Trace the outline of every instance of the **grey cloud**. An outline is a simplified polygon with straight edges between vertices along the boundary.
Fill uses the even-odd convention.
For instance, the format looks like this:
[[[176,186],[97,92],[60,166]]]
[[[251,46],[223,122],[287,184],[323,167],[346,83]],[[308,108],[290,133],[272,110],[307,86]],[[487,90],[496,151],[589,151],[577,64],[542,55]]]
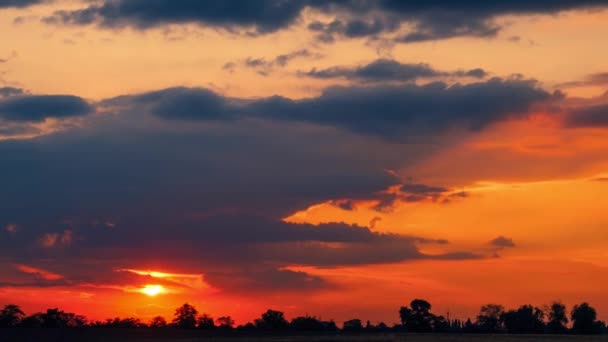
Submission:
[[[20,96],[11,96],[0,99],[0,117],[9,121],[34,122],[39,122],[51,117],[58,118],[62,118],[86,115],[92,112],[94,108],[80,97],[69,95],[22,95]]]
[[[459,128],[478,130],[491,123],[514,117],[526,116],[534,105],[551,99],[555,96],[538,87],[535,82],[527,80],[494,78],[484,82],[450,85],[440,82],[423,85],[408,84],[397,86],[357,87],[335,87],[326,89],[320,96],[308,99],[296,100],[278,96],[258,99],[247,99],[227,98],[202,88],[173,88],[142,94],[122,97],[106,101],[106,103],[118,103],[133,110],[146,111],[168,118],[199,120],[224,120],[252,118],[288,122],[302,122],[334,127],[376,136],[395,141],[403,141],[412,137],[429,134],[438,134],[450,128]]]
[[[0,87],[0,98],[5,97],[13,96],[18,95],[22,95],[26,92],[23,89],[14,87]]]
[[[223,28],[230,31],[249,29],[258,34],[273,32],[286,28],[299,21],[303,11],[308,8],[326,13],[337,18],[328,23],[315,21],[309,25],[309,29],[317,33],[319,41],[332,42],[337,37],[373,37],[385,33],[395,33],[406,23],[413,26],[413,30],[395,37],[398,42],[415,42],[464,36],[479,37],[493,37],[503,28],[494,21],[497,16],[512,15],[554,14],[562,11],[605,7],[608,2],[601,0],[564,1],[559,0],[494,2],[478,1],[459,2],[443,0],[412,2],[396,0],[368,0],[362,1],[320,0],[286,1],[273,0],[247,1],[228,0],[222,1],[182,1],[162,0],[151,3],[145,0],[114,0],[93,3],[81,9],[59,11],[43,20],[50,23],[57,23],[82,25],[95,23],[105,27],[120,27],[129,26],[143,29],[168,24],[195,23],[203,25]]]
[[[603,127],[608,126],[608,104],[601,104],[595,105],[585,106],[573,109],[567,116],[565,122],[566,126],[571,127]]]
[[[415,64],[401,63],[397,61],[389,59],[378,59],[368,64],[357,67],[349,67],[337,66],[319,70],[313,69],[307,72],[298,73],[302,76],[324,79],[339,78],[353,79],[368,82],[375,82],[396,81],[401,82],[414,81],[420,78],[443,77],[463,77],[484,78],[488,74],[482,69],[478,68],[466,71],[459,70],[450,72],[437,70],[427,64],[421,63]]]
[[[509,238],[502,236],[498,236],[498,237],[490,241],[490,245],[501,248],[509,248],[514,247],[516,246],[514,242],[511,238]]]
[[[31,5],[40,4],[45,2],[49,2],[49,0],[0,0],[0,8],[17,7],[17,8],[31,6]]]

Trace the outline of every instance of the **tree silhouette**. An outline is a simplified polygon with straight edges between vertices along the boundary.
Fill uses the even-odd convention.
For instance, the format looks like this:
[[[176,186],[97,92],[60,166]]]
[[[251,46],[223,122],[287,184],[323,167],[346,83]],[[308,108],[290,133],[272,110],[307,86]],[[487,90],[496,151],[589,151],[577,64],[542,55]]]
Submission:
[[[534,307],[531,305],[524,305],[516,310],[512,310],[502,313],[501,319],[508,333],[526,333],[530,334],[535,333],[542,333],[544,330],[544,314],[541,309]]]
[[[311,316],[306,316],[302,317],[297,317],[293,319],[290,324],[291,328],[296,331],[320,331],[324,330],[324,326],[322,322],[316,318]]]
[[[235,322],[231,317],[232,316],[222,316],[217,319],[217,321],[219,328],[227,330],[229,330],[233,329]]]
[[[197,318],[197,328],[204,330],[213,330],[215,327],[215,323],[212,317],[207,314],[203,314]]]
[[[152,319],[149,323],[149,327],[154,328],[163,328],[167,326],[167,323],[164,317],[160,316],[157,316],[153,318]]]
[[[363,328],[362,323],[360,319],[350,319],[352,320],[345,321],[343,324],[343,331],[348,332],[360,332]]]
[[[567,332],[567,327],[566,325],[568,322],[566,307],[563,303],[555,302],[551,304],[548,310],[548,317],[547,328],[548,332],[557,334]]]
[[[19,306],[12,304],[7,304],[0,312],[0,327],[6,328],[7,327],[13,327],[18,325],[25,316],[25,313],[21,310]]]
[[[136,328],[143,327],[146,325],[139,320],[141,319],[131,317],[123,318],[116,317],[114,318],[109,318],[104,322],[95,322],[92,326],[111,328]],[[164,320],[164,318],[160,317],[161,318]]]
[[[504,308],[502,305],[492,304],[488,304],[481,307],[480,312],[477,318],[477,324],[481,332],[491,333],[498,332],[502,329],[501,322],[501,318],[504,312]]]
[[[287,328],[289,324],[285,318],[283,312],[272,310],[270,309],[263,313],[261,319],[256,319],[256,325],[259,329],[266,330],[283,330]]]
[[[173,323],[175,323],[176,327],[186,329],[192,329],[196,327],[197,321],[196,317],[198,312],[193,305],[186,303],[180,307],[176,309],[174,316]]]
[[[600,332],[601,327],[601,323],[596,321],[597,315],[596,310],[587,303],[585,302],[574,306],[571,313],[571,319],[573,323],[572,329],[574,333],[581,334],[592,334]]]
[[[414,299],[410,304],[411,308],[405,307],[401,307],[399,313],[403,327],[404,325],[408,331],[415,332],[429,332],[433,330],[433,323],[435,319],[434,315],[430,313],[431,305],[428,301],[420,299]]]
[[[342,331],[352,333],[361,333],[370,334],[391,331],[450,333],[492,333],[503,332],[515,334],[566,333],[585,334],[608,333],[605,323],[597,320],[597,311],[586,302],[574,306],[570,315],[573,325],[571,331],[567,327],[568,320],[566,307],[557,301],[546,307],[545,311],[531,305],[523,305],[516,309],[505,311],[502,305],[490,304],[481,307],[475,323],[468,319],[464,321],[458,319],[450,320],[431,312],[431,305],[427,300],[413,299],[409,306],[401,307],[399,312],[402,323],[389,327],[382,323],[374,326],[369,320],[364,326],[360,319],[352,319],[344,322]],[[288,330],[306,332],[334,332],[339,331],[334,321],[323,321],[313,316],[295,317],[288,323],[283,312],[268,309],[253,323],[242,324],[233,331],[234,321],[230,316],[219,317],[214,323],[213,318],[206,314],[198,315],[197,310],[191,305],[186,303],[176,309],[173,326],[180,328],[195,328],[211,330],[223,329],[236,334],[263,331],[282,333]],[[9,304],[0,311],[0,328],[24,327],[29,328],[74,328],[86,326],[94,328],[160,328],[169,326],[162,316],[155,316],[147,325],[136,318],[116,318],[86,323],[86,317],[54,308],[27,316],[23,312],[17,305]],[[547,323],[543,320],[547,316]]]

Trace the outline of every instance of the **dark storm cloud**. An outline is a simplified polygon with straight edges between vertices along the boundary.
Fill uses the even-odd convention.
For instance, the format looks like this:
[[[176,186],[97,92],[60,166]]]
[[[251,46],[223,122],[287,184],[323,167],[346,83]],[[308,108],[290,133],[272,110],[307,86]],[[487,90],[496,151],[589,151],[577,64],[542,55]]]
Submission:
[[[272,289],[272,279],[285,281],[285,286],[299,290],[328,287],[323,279],[284,269],[292,265],[333,266],[399,262],[424,259],[463,259],[480,257],[467,252],[430,255],[420,251],[419,244],[447,242],[406,235],[379,233],[364,227],[335,223],[314,225],[285,223],[280,219],[311,205],[333,200],[374,198],[388,207],[401,197],[381,192],[401,182],[388,171],[427,155],[440,144],[442,130],[453,125],[474,128],[526,112],[536,101],[552,98],[531,81],[491,79],[485,82],[451,86],[441,83],[419,86],[330,88],[316,98],[295,100],[279,97],[256,99],[229,98],[201,88],[173,88],[113,98],[95,104],[98,113],[87,117],[80,127],[32,139],[0,141],[0,190],[0,226],[18,224],[18,232],[0,232],[0,260],[34,266],[59,274],[72,283],[89,283],[116,267],[136,268],[147,262],[197,273],[210,272],[212,285],[220,287],[240,286],[228,279],[241,279],[243,285]],[[409,184],[402,186],[403,194],[432,196],[443,188]],[[413,147],[377,137],[400,137],[405,133],[417,134],[423,142]],[[55,113],[60,104],[39,102],[34,108],[41,113]],[[42,96],[13,96],[1,99],[3,106],[14,99],[49,98]],[[68,97],[70,101],[87,104],[79,98]],[[107,282],[121,283],[114,274]]]
[[[382,0],[295,0],[291,1],[271,0],[247,1],[234,0],[214,1],[178,0],[108,0],[100,3],[96,2],[85,8],[73,11],[59,11],[44,21],[72,24],[90,24],[95,23],[108,27],[130,26],[140,28],[148,28],[165,24],[194,23],[233,30],[241,28],[252,28],[258,33],[267,33],[286,28],[298,20],[305,9],[309,8],[338,17],[329,23],[313,21],[308,28],[317,33],[320,40],[328,42],[334,40],[335,36],[356,37],[376,36],[386,32],[397,32],[404,22],[413,25],[413,30],[396,37],[397,41],[412,42],[461,36],[494,37],[502,28],[492,20],[497,16],[506,15],[552,14],[567,10],[605,7],[608,2],[604,0],[565,1],[561,0],[527,1],[520,0],[504,2],[486,1],[471,1],[463,2],[442,0],[420,1]]]
[[[400,262],[425,259],[458,260],[479,258],[483,256],[472,253],[463,252],[429,255],[418,251],[418,244],[446,244],[446,240],[436,240],[396,234],[387,234],[372,232],[368,228],[340,223],[332,223],[315,226],[308,224],[293,224],[251,216],[215,216],[201,219],[185,220],[175,220],[166,225],[155,222],[153,216],[144,221],[125,221],[104,232],[97,230],[89,224],[73,224],[74,236],[78,242],[61,249],[42,249],[34,250],[25,243],[14,240],[10,242],[12,247],[2,249],[2,257],[12,257],[14,261],[29,263],[62,275],[44,282],[45,286],[68,284],[74,285],[91,283],[121,285],[150,283],[148,279],[128,273],[114,273],[118,264],[122,267],[137,266],[137,260],[159,261],[170,268],[186,267],[199,273],[204,273],[207,281],[215,288],[255,291],[298,290],[313,290],[330,286],[324,279],[299,272],[284,270],[286,266],[303,265],[328,267]],[[90,262],[96,263],[95,269],[86,268]],[[26,225],[24,231],[34,228]]]
[[[198,120],[228,120],[236,118],[256,118],[288,122],[303,122],[333,127],[381,137],[390,140],[405,140],[414,136],[439,133],[450,128],[461,128],[477,130],[491,123],[513,117],[524,117],[536,103],[551,99],[553,95],[538,87],[533,81],[516,79],[506,80],[495,78],[484,82],[450,85],[440,82],[423,85],[409,84],[398,86],[356,87],[337,87],[326,89],[319,97],[297,100],[277,96],[252,100],[227,98],[203,88],[172,88],[149,93],[122,97],[106,101],[110,104],[118,104],[137,111],[147,111],[166,118]]]
[[[49,2],[49,0],[0,0],[0,8],[11,7],[25,7],[46,2]]]
[[[68,95],[23,95],[21,96],[12,96],[0,99],[0,118],[10,121],[33,122],[38,122],[43,121],[48,118],[62,118],[86,115],[93,111],[93,107],[80,97]]]
[[[514,242],[511,238],[509,238],[502,236],[498,236],[498,237],[490,241],[490,244],[495,247],[504,248],[509,248],[514,247],[516,246]]]
[[[603,127],[608,126],[608,104],[601,104],[595,105],[582,107],[574,109],[569,114],[566,118],[565,124],[569,127]]]

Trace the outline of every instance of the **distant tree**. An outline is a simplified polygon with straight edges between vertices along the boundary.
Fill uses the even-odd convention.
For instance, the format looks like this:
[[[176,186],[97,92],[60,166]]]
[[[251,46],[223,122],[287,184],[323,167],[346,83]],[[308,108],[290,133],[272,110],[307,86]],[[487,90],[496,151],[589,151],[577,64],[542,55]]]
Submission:
[[[175,323],[176,327],[184,329],[192,329],[196,327],[197,321],[196,317],[197,317],[198,312],[195,307],[187,303],[185,303],[180,307],[176,309],[174,316],[173,323]]]
[[[377,323],[376,330],[380,332],[385,332],[389,330],[389,327],[383,322]]]
[[[527,334],[540,333],[544,332],[544,314],[541,309],[534,307],[531,305],[524,305],[517,309],[505,312],[501,315],[501,319],[508,333],[514,333],[518,334],[527,333]]]
[[[213,318],[207,314],[203,314],[197,318],[197,327],[198,329],[207,330],[213,330],[216,326]]]
[[[473,333],[478,332],[478,326],[472,322],[470,318],[468,318],[462,327],[462,331],[466,333]]]
[[[595,309],[585,302],[574,306],[571,313],[571,319],[573,323],[572,331],[577,334],[591,334],[600,333],[602,329],[602,323],[597,321],[597,314]]]
[[[99,324],[96,323],[95,326],[101,327],[112,328],[136,328],[145,327],[146,325],[139,320],[141,319],[131,317],[123,318],[115,317],[114,319],[110,318],[106,319],[106,321]]]
[[[54,328],[77,327],[82,327],[86,325],[86,318],[83,316],[74,314],[74,313],[65,312],[56,308],[51,309],[47,309],[46,313],[39,314],[38,318],[41,322],[41,326],[47,328]]]
[[[257,319],[255,322],[258,328],[264,330],[282,330],[286,329],[289,325],[288,321],[285,318],[283,312],[272,310],[270,309],[263,313],[261,319]]]
[[[414,299],[410,304],[410,308],[406,307],[401,307],[399,312],[402,324],[408,331],[415,332],[429,332],[433,330],[433,323],[435,316],[430,313],[431,305],[428,301],[420,299]]]
[[[162,328],[167,327],[167,322],[164,317],[160,316],[155,316],[157,317],[152,318],[148,325],[152,328]]]
[[[446,332],[450,332],[451,330],[450,322],[446,320],[447,319],[443,316],[439,315],[439,316],[432,315],[431,322],[432,327],[434,332],[441,332],[445,333]]]
[[[568,324],[567,311],[566,307],[563,303],[555,302],[550,305],[547,311],[548,311],[547,315],[548,317],[547,328],[548,332],[553,333],[565,333],[567,330],[567,322]]]
[[[0,327],[6,328],[7,327],[13,327],[18,325],[25,316],[25,313],[21,310],[19,306],[12,304],[7,304],[0,312]]]
[[[324,330],[323,322],[312,316],[306,316],[302,317],[297,317],[291,320],[290,326],[293,330],[298,331],[320,331]]]
[[[480,331],[480,332],[491,333],[499,332],[502,328],[501,322],[501,318],[504,312],[504,308],[502,305],[492,304],[488,304],[481,307],[480,312],[477,318],[477,325]]]
[[[350,319],[352,320],[345,321],[343,324],[343,331],[348,332],[358,332],[362,331],[363,328],[362,323],[360,319]]]
[[[244,325],[240,325],[237,327],[237,331],[246,332],[252,332],[256,330],[256,325],[250,322],[249,322]]]
[[[233,329],[235,322],[231,317],[232,316],[221,316],[223,317],[219,317],[217,320],[218,327],[225,330],[229,330]]]
[[[37,313],[33,314],[23,318],[20,323],[20,326],[28,328],[39,328],[43,326],[43,314],[41,313]]]

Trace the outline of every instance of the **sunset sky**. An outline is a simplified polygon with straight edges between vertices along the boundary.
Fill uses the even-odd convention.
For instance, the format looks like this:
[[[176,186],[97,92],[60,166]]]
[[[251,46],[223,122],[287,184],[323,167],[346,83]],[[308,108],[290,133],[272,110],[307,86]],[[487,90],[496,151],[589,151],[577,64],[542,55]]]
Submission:
[[[18,303],[28,314],[54,306],[99,320],[115,316],[172,317],[174,308],[186,302],[213,316],[231,315],[240,325],[269,308],[284,311],[288,318],[308,314],[341,322],[350,318],[397,323],[399,306],[422,297],[433,303],[433,312],[457,318],[474,317],[482,304],[499,303],[509,308],[528,303],[540,306],[559,300],[569,306],[586,300],[598,310],[600,319],[608,319],[608,5],[605,0],[469,1],[435,0],[252,0],[0,0],[0,304]]]

